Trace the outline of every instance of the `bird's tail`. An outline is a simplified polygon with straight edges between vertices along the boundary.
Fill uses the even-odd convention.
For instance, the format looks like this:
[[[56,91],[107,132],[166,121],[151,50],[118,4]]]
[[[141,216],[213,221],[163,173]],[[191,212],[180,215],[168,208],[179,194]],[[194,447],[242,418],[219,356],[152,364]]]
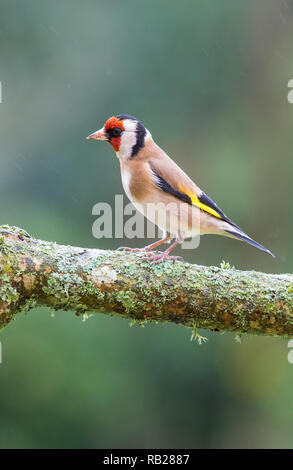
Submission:
[[[246,242],[249,244],[270,255],[274,258],[275,258],[275,255],[270,251],[260,244],[251,238],[243,232],[230,230],[224,230],[231,236]]]

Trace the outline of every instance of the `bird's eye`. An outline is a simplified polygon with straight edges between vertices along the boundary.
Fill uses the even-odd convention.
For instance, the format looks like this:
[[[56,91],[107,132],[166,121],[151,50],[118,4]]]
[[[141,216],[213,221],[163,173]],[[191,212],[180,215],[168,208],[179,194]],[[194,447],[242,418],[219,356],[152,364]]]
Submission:
[[[115,128],[111,129],[110,133],[111,137],[120,137],[122,133],[122,130],[121,129],[117,127],[118,128]]]

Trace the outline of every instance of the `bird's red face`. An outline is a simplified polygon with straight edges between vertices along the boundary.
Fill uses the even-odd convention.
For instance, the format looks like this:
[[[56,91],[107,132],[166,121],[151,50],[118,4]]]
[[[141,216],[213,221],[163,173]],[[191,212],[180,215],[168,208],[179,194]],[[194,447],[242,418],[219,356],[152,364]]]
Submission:
[[[145,144],[145,140],[147,132],[142,123],[132,116],[124,114],[110,117],[101,129],[88,136],[87,139],[91,139],[109,142],[119,158],[123,160],[136,156],[140,150]]]
[[[121,143],[121,139],[122,133],[125,129],[123,124],[123,120],[122,120],[114,116],[109,118],[104,125],[104,127],[90,135],[86,138],[89,139],[108,141],[116,152],[119,152],[120,147]]]

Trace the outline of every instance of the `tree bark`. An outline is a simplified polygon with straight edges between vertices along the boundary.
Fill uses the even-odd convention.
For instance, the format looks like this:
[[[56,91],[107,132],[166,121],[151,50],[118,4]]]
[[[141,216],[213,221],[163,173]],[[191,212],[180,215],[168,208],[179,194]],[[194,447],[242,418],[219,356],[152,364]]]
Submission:
[[[220,267],[207,267],[178,262],[173,265],[169,260],[155,266],[141,260],[142,254],[64,246],[51,242],[34,239],[23,230],[16,227],[0,226],[0,329],[6,326],[18,313],[39,306],[46,306],[53,310],[71,310],[79,314],[90,312],[96,312],[126,317],[139,322],[149,321],[170,322],[194,328],[203,328],[215,331],[233,331],[239,333],[249,333],[293,337],[293,276],[289,274],[278,275],[236,270],[227,265]]]

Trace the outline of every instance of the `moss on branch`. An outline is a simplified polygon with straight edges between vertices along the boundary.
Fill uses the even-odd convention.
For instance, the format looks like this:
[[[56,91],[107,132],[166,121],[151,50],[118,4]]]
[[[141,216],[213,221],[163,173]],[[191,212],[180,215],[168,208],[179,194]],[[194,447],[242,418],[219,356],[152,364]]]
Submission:
[[[153,266],[147,261],[141,261],[141,254],[64,246],[32,238],[27,232],[16,227],[0,226],[0,329],[4,327],[21,311],[27,311],[37,306],[47,306],[54,310],[71,310],[79,314],[90,312],[106,313],[126,317],[139,322],[147,321],[172,322],[195,328],[205,328],[218,331],[229,331],[282,336],[293,336],[293,278],[292,274],[276,275],[249,271],[245,272],[232,269],[227,264],[221,267],[209,267],[179,263],[173,264],[168,261]]]

